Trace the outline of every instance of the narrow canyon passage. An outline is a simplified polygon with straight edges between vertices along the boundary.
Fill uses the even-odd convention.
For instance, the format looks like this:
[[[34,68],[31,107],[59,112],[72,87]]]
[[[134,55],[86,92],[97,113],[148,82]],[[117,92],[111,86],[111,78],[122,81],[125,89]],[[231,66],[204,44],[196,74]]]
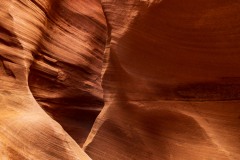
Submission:
[[[103,93],[101,85],[101,74],[103,59],[103,53],[105,48],[107,33],[107,29],[105,19],[101,5],[98,1],[78,1],[67,0],[54,2],[54,5],[49,14],[45,32],[37,50],[34,63],[31,67],[29,81],[29,85],[33,95],[41,106],[56,120],[60,123],[63,127],[75,140],[81,147],[85,141],[96,118],[103,106]],[[90,4],[93,8],[87,8]]]
[[[239,14],[240,2],[236,0],[187,0],[181,1],[173,0],[20,0],[3,0],[0,5],[0,159],[19,160],[80,160],[84,159],[103,160],[197,160],[240,160],[240,107],[240,63]]]

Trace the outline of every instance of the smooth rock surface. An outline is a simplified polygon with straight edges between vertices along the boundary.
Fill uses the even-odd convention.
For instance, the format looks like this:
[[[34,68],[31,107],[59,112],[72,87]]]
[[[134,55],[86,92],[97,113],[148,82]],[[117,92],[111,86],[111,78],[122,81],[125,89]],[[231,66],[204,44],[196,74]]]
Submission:
[[[189,1],[165,0],[152,2],[140,1],[106,1],[102,2],[107,21],[110,28],[107,57],[103,75],[103,85],[105,105],[97,119],[89,136],[84,146],[85,151],[94,159],[143,159],[150,160],[163,159],[182,160],[227,159],[236,160],[240,158],[239,141],[240,136],[239,79],[240,74],[239,53],[239,19],[238,12],[240,5],[239,1]]]

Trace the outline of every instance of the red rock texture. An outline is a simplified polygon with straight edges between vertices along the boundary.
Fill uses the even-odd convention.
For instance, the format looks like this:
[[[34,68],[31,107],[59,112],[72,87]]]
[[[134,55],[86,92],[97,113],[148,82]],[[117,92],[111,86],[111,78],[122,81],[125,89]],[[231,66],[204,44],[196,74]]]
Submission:
[[[236,160],[240,159],[240,110],[239,106],[240,92],[239,35],[239,15],[240,3],[235,0],[197,0],[193,1],[161,0],[50,0],[2,0],[0,7],[0,141],[0,159],[9,159],[13,160],[26,159],[57,159],[68,160],[75,159],[112,160],[165,160]]]
[[[66,131],[68,131],[77,142],[82,145],[86,138],[96,117],[103,107],[103,94],[101,84],[101,72],[103,61],[103,52],[104,52],[107,33],[106,21],[102,9],[101,5],[97,0],[87,1],[80,1],[67,0],[55,2],[48,17],[48,21],[46,25],[46,30],[35,54],[35,60],[32,65],[30,74],[29,83],[30,88],[34,96],[41,106],[55,119],[60,123]],[[92,8],[88,8],[90,4]]]

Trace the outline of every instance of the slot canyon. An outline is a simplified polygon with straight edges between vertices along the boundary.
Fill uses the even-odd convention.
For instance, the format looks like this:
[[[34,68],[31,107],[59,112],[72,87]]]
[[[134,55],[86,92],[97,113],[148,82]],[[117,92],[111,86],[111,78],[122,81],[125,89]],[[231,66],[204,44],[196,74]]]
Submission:
[[[240,1],[235,0],[82,0],[1,0],[0,7],[0,160],[180,160],[240,160],[240,14]]]

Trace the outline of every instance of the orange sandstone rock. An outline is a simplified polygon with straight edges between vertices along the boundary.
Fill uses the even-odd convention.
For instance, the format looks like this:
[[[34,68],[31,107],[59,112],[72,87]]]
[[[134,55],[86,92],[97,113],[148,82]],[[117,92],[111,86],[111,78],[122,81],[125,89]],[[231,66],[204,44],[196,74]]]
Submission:
[[[69,160],[87,159],[100,160],[157,160],[161,159],[174,160],[203,160],[207,159],[226,160],[240,160],[240,114],[239,101],[240,97],[239,48],[239,15],[240,3],[235,0],[211,0],[180,1],[174,0],[33,0],[3,0],[0,5],[0,155],[0,159]]]

